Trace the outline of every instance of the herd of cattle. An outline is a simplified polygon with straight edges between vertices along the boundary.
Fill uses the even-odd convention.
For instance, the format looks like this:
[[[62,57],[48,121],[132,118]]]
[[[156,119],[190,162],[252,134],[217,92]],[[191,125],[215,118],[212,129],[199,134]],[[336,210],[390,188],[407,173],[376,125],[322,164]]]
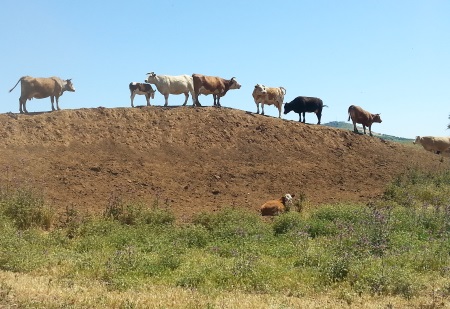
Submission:
[[[184,94],[186,98],[182,106],[186,106],[190,93],[192,100],[193,106],[202,106],[199,101],[199,95],[213,95],[214,106],[221,107],[220,100],[230,90],[242,88],[235,77],[229,79],[213,76],[209,76],[198,74],[173,76],[167,75],[159,75],[149,72],[144,83],[133,82],[129,84],[131,106],[134,107],[134,98],[136,94],[146,96],[147,106],[151,106],[150,99],[154,99],[155,90],[152,85],[164,96],[165,100],[164,106],[168,106],[168,99],[170,94],[175,95]],[[286,93],[286,89],[282,87],[268,87],[264,85],[256,84],[252,93],[257,109],[257,114],[260,113],[259,105],[261,104],[261,114],[264,115],[264,105],[274,105],[278,110],[280,119],[283,105],[285,115],[292,111],[299,114],[299,121],[305,123],[305,113],[315,113],[318,120],[317,124],[321,123],[322,110],[325,106],[320,98],[299,96],[290,102],[284,104],[284,97]],[[33,98],[41,99],[51,97],[52,111],[55,111],[54,102],[56,98],[56,109],[59,110],[59,98],[66,91],[75,92],[71,79],[64,80],[58,77],[42,78],[37,78],[29,76],[22,76],[11,91],[21,82],[21,94],[19,100],[19,113],[28,113],[25,103]],[[356,124],[362,124],[365,135],[367,126],[372,137],[371,127],[373,123],[381,123],[380,114],[372,114],[358,106],[352,105],[348,109],[348,121],[352,120],[355,133],[358,133]],[[427,150],[439,154],[450,155],[450,137],[418,137],[414,143],[419,143]]]

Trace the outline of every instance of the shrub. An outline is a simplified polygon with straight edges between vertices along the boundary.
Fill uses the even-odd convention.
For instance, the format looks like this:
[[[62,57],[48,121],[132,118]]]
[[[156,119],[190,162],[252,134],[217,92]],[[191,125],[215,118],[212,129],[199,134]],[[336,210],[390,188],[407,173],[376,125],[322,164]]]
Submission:
[[[202,213],[198,215],[193,219],[193,223],[200,225],[212,232],[215,237],[234,239],[243,239],[251,237],[261,237],[269,233],[269,227],[262,222],[259,215],[240,209],[226,208],[215,213]]]
[[[272,225],[273,230],[275,234],[276,235],[285,234],[289,232],[298,231],[302,231],[306,229],[306,226],[299,213],[293,212],[287,212],[275,218],[275,219]]]
[[[154,204],[152,208],[148,208],[145,204],[137,202],[138,203],[124,202],[120,197],[113,196],[110,199],[103,214],[104,217],[110,219],[118,221],[123,224],[129,225],[144,224],[160,225],[171,224],[175,221],[175,216],[166,208],[164,209],[160,208],[157,201]]]
[[[34,227],[42,228],[46,230],[50,229],[54,215],[53,211],[47,206],[45,204],[42,195],[36,193],[34,190],[25,188],[26,189],[19,189],[14,192],[4,196],[2,196],[1,203],[1,208],[5,216],[6,216],[13,221],[17,228],[22,230]]]

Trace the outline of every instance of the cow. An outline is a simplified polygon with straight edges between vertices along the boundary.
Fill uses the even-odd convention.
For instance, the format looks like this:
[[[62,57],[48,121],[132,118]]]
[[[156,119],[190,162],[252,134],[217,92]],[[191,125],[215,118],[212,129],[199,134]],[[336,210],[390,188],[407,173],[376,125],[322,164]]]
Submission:
[[[195,106],[202,106],[198,99],[199,94],[203,94],[205,95],[212,94],[216,96],[217,102],[214,98],[214,106],[221,107],[220,98],[224,96],[230,89],[240,89],[241,85],[236,81],[235,77],[228,80],[218,77],[212,76],[207,76],[199,74],[193,74],[192,76],[193,80],[195,97],[194,102]]]
[[[441,154],[441,153],[446,156],[450,149],[450,137],[442,137],[426,136],[422,136],[424,137],[417,136],[413,144],[421,144],[424,149],[428,151],[430,151],[437,154]]]
[[[348,121],[352,120],[354,127],[354,131],[355,133],[359,133],[359,132],[356,126],[357,123],[362,124],[364,132],[365,135],[366,133],[366,125],[369,129],[369,132],[370,136],[373,136],[371,131],[371,127],[373,123],[381,123],[382,121],[380,117],[380,114],[372,114],[366,111],[360,107],[358,106],[352,105],[348,108],[348,112],[349,116]]]
[[[169,94],[179,95],[180,94],[185,94],[185,101],[182,106],[186,106],[190,93],[194,104],[194,90],[193,86],[192,77],[188,75],[171,76],[167,75],[157,75],[153,72],[148,73],[147,79],[144,81],[147,83],[154,84],[159,92],[165,97],[165,102],[164,106],[168,106],[168,100]]]
[[[288,114],[290,111],[294,111],[294,112],[299,114],[299,122],[305,123],[305,112],[313,112],[317,115],[318,123],[319,126],[321,121],[322,110],[325,105],[323,105],[323,101],[319,98],[313,97],[297,96],[295,99],[288,103],[285,103],[284,110],[284,114]],[[302,119],[302,114],[303,116],[303,122]]]
[[[262,216],[274,216],[284,212],[289,211],[292,205],[292,201],[294,196],[296,195],[284,194],[280,199],[274,200],[270,200],[266,202],[260,207],[260,211]]]
[[[54,101],[56,97],[56,102],[57,110],[60,110],[59,105],[59,97],[63,95],[64,91],[76,92],[71,80],[72,79],[63,80],[60,78],[55,76],[47,78],[37,78],[29,76],[22,76],[16,84],[9,92],[12,92],[20,81],[21,83],[21,95],[19,99],[19,109],[20,113],[28,113],[26,106],[26,101],[35,98],[40,99],[50,97],[52,105],[52,111],[55,111],[54,105]]]
[[[150,106],[150,96],[153,100],[155,91],[154,90],[151,86],[150,84],[141,83],[135,82],[131,82],[129,85],[129,89],[131,94],[130,96],[131,102],[131,106],[134,107],[133,101],[136,94],[141,95],[145,95],[147,103],[147,106]]]
[[[257,84],[254,89],[252,95],[257,106],[257,114],[259,114],[259,103],[261,103],[262,111],[261,115],[264,115],[264,104],[269,105],[275,105],[279,112],[279,118],[281,118],[282,107],[284,99],[286,92],[285,88],[281,87],[274,88],[272,87],[267,87],[263,85]]]

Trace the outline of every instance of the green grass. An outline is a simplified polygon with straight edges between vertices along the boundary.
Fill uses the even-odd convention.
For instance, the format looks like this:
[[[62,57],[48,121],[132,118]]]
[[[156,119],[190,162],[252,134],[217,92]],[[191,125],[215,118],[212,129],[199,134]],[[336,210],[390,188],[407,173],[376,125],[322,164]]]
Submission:
[[[109,291],[130,291],[150,283],[160,286],[226,293],[236,291],[242,292],[301,296],[333,291],[337,294],[397,296],[408,300],[433,291],[450,291],[450,191],[450,171],[433,175],[412,171],[387,186],[383,199],[367,205],[341,204],[326,205],[283,214],[268,223],[259,216],[241,209],[227,208],[215,213],[200,213],[189,224],[177,225],[171,212],[157,203],[149,205],[112,199],[100,217],[83,217],[74,210],[69,208],[57,221],[55,215],[33,191],[23,190],[2,195],[0,201],[0,270],[23,274],[46,275],[50,272],[54,280],[86,281],[106,286]]]

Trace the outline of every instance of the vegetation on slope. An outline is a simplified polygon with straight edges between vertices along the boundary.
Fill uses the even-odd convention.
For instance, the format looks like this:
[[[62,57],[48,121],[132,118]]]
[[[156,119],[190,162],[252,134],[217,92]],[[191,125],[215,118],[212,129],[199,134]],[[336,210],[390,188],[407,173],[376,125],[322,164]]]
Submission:
[[[260,298],[240,307],[268,307],[270,303],[299,306],[310,297],[318,299],[330,294],[339,308],[344,303],[355,304],[368,297],[384,296],[381,302],[388,301],[432,305],[445,304],[450,296],[450,170],[434,176],[412,171],[408,175],[400,177],[387,187],[382,199],[367,205],[340,204],[312,207],[304,198],[296,201],[296,210],[266,221],[256,214],[240,209],[228,208],[215,213],[200,213],[189,224],[177,225],[168,205],[161,205],[158,200],[152,205],[123,201],[119,198],[112,198],[101,217],[83,217],[74,209],[69,209],[59,217],[55,216],[34,190],[22,189],[12,192],[4,189],[0,201],[0,305],[38,308],[85,307],[149,307],[156,302],[177,308],[194,308],[198,303],[207,308],[226,307],[218,300],[231,295],[271,295],[270,299]],[[22,276],[36,278],[30,282],[46,286],[48,291],[58,288],[58,293],[33,293],[38,287],[26,286],[16,278]],[[169,304],[153,295],[150,300],[146,295],[159,287],[165,287],[161,297],[167,297],[167,290],[178,289],[180,297],[172,296]],[[191,296],[195,301],[189,306],[184,295],[187,291],[196,291]],[[100,295],[89,295],[88,287],[104,289]],[[15,273],[15,279],[9,278],[9,273]],[[47,278],[44,284],[38,278]]]
[[[384,140],[386,140],[401,143],[412,143],[414,139],[411,139],[400,137],[372,132],[374,136],[376,136]],[[353,131],[353,125],[354,124],[341,121],[334,121],[323,124],[325,125],[325,126],[342,129]],[[362,126],[358,125],[357,126],[358,130],[363,133],[363,129]],[[366,127],[367,132],[368,134],[368,131]]]

